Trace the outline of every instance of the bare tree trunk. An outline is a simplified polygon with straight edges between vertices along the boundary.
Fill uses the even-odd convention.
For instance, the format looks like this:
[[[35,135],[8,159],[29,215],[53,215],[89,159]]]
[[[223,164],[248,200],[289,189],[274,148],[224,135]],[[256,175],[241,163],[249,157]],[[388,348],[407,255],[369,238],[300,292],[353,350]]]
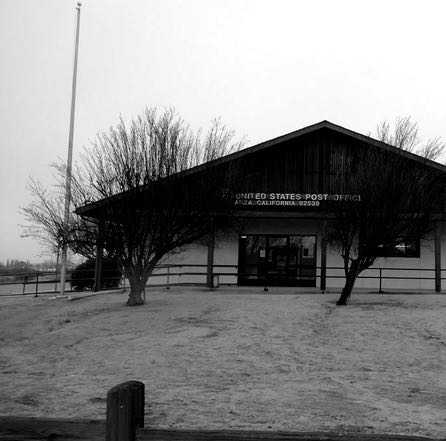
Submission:
[[[142,293],[145,286],[145,281],[137,280],[132,279],[134,278],[129,278],[130,288],[129,296],[127,301],[127,305],[130,306],[137,306],[142,305],[144,304],[144,300],[142,297]]]
[[[145,277],[142,271],[134,267],[124,268],[130,285],[130,289],[129,296],[127,302],[127,306],[136,306],[144,304],[144,300],[142,296],[143,291],[148,278],[148,276]]]
[[[145,294],[143,295],[144,290],[147,282],[155,267],[159,260],[153,259],[146,269],[144,269],[140,266],[134,265],[124,266],[124,271],[129,281],[130,287],[129,297],[127,301],[127,306],[136,306],[145,304]]]
[[[359,273],[359,259],[353,260],[346,276],[346,281],[343,289],[341,295],[336,304],[339,306],[347,305],[349,300],[356,280]]]

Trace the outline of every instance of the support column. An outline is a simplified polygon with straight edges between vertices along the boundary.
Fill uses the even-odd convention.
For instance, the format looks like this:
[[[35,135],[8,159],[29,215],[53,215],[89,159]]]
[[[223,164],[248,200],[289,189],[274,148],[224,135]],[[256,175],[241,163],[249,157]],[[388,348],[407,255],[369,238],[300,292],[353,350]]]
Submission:
[[[441,224],[438,220],[435,224],[435,249],[434,253],[435,263],[435,292],[441,292]]]
[[[102,287],[103,261],[103,235],[104,223],[101,219],[98,224],[97,239],[96,251],[95,274],[95,278],[93,287],[93,291],[95,292],[99,291]]]
[[[325,291],[326,289],[326,271],[327,249],[327,222],[325,219],[323,222],[322,234],[321,245],[321,259],[320,282],[320,287],[321,291]]]
[[[213,229],[209,235],[209,236],[207,252],[207,274],[206,285],[207,287],[212,288],[213,282],[212,280],[213,276],[214,258],[215,238],[215,232]]]

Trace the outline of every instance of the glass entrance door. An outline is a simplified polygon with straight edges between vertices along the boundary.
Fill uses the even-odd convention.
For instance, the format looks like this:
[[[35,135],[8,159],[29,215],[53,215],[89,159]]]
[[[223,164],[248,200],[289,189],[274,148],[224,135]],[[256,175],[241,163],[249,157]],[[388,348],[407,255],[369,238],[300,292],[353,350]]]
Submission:
[[[267,280],[272,281],[276,285],[282,285],[287,284],[289,269],[289,243],[288,236],[280,236],[276,237],[272,236],[267,238],[267,254],[268,258],[267,261],[266,276]]]
[[[238,284],[243,285],[253,285],[304,286],[316,286],[316,235],[242,235],[239,241],[239,269]]]

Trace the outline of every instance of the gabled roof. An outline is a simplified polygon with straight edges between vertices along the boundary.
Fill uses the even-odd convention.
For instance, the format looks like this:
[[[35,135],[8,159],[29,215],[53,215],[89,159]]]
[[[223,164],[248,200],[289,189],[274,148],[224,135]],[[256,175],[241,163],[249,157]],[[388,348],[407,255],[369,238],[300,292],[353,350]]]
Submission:
[[[193,173],[212,164],[222,164],[279,144],[295,139],[307,134],[323,129],[330,129],[334,131],[348,136],[370,145],[376,146],[385,150],[393,152],[418,162],[435,168],[446,173],[446,166],[434,161],[422,157],[413,153],[408,152],[370,137],[353,131],[325,120],[298,130],[258,144],[209,162],[184,171],[185,174]]]
[[[353,131],[325,120],[320,122],[258,144],[194,167],[178,173],[175,177],[181,177],[196,173],[206,168],[223,164],[280,144],[323,129],[328,129],[340,134],[350,137],[366,144],[375,146],[384,150],[392,152],[417,162],[421,164],[429,166],[446,173],[446,166],[441,164],[382,142],[370,137]],[[126,192],[115,195],[109,198],[100,200],[77,208],[76,213],[82,215],[88,215],[87,213],[99,208],[112,200],[116,201],[126,196]],[[140,193],[144,191],[146,187],[143,186],[137,189]]]

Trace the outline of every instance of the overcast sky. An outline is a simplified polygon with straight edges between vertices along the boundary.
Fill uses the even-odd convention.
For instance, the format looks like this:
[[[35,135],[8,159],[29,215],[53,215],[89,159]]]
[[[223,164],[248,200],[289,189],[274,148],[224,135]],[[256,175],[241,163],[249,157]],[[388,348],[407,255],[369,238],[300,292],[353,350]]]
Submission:
[[[422,138],[446,137],[445,112],[446,108],[445,1],[386,1],[228,0],[84,0],[82,6],[74,148],[76,155],[94,136],[116,122],[121,113],[126,120],[138,114],[147,106],[161,108],[174,106],[192,128],[208,127],[211,119],[220,115],[225,124],[249,140],[248,146],[298,129],[325,119],[361,133],[371,131],[382,120],[394,121],[397,116],[411,115],[419,124]],[[50,185],[50,164],[58,158],[66,158],[67,152],[74,41],[76,1],[63,0],[2,0],[0,18],[0,139],[1,145],[0,180],[0,262],[10,258],[41,260],[39,245],[30,239],[20,238],[22,218],[17,210],[30,201],[25,188],[30,175]]]

